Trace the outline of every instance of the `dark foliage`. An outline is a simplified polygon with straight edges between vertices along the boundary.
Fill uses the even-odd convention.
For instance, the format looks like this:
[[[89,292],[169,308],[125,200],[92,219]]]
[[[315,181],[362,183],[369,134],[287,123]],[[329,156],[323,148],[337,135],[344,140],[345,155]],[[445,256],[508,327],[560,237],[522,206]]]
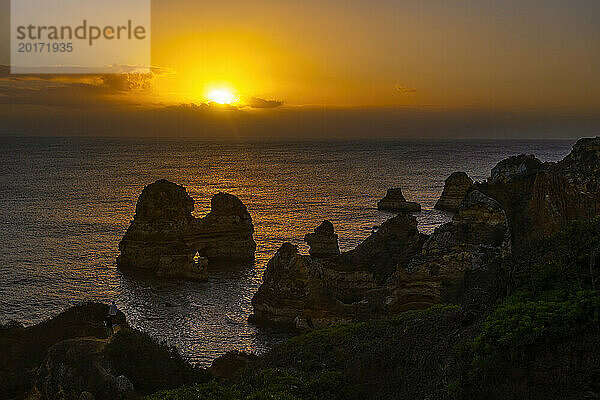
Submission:
[[[126,328],[116,333],[104,350],[113,367],[120,373],[128,377],[132,382],[137,391],[147,394],[158,391],[201,382],[205,382],[212,379],[206,370],[193,367],[182,358],[175,348],[157,342],[146,334]]]
[[[509,296],[501,300],[495,309],[487,318],[478,337],[460,346],[463,370],[461,378],[450,386],[457,398],[483,396],[493,399],[517,397],[526,398],[578,398],[600,392],[598,377],[600,373],[600,293],[597,289],[600,275],[599,251],[600,247],[600,217],[592,220],[574,222],[560,232],[550,237],[537,239],[524,248],[519,257],[507,262],[503,281]]]
[[[71,338],[91,336],[101,338],[107,337],[103,321],[108,313],[108,305],[93,303],[83,303],[65,311],[60,314],[37,325],[25,328],[19,324],[12,323],[0,329],[0,350],[3,354],[0,358],[0,398],[12,398],[22,394],[30,389],[31,381],[36,369],[45,357],[49,348],[56,343]],[[121,324],[125,323],[125,316],[120,312],[117,317],[117,321]]]

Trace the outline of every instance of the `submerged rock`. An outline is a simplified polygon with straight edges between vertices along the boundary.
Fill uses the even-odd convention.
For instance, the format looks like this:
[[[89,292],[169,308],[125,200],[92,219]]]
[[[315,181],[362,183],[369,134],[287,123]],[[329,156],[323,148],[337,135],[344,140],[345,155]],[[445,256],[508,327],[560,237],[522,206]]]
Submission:
[[[224,259],[244,261],[253,260],[256,245],[253,239],[254,230],[251,217],[243,203],[235,196],[224,193],[216,194],[211,201],[211,212],[204,217],[199,219],[192,216],[194,201],[188,194],[184,187],[165,180],[160,180],[145,187],[138,200],[136,207],[136,214],[119,246],[120,254],[116,261],[120,269],[135,268],[153,271],[157,276],[206,280],[208,260]]]
[[[309,253],[312,257],[319,258],[326,258],[336,256],[340,254],[338,242],[338,235],[334,233],[334,228],[332,222],[325,220],[320,226],[315,229],[314,233],[305,234],[304,240],[310,247]]]
[[[434,208],[439,210],[456,212],[474,182],[465,172],[454,172],[446,179],[442,193]]]
[[[407,202],[402,192],[401,188],[393,188],[388,190],[386,196],[377,203],[378,209],[383,210],[402,212],[421,212],[421,207],[418,203],[414,202]]]

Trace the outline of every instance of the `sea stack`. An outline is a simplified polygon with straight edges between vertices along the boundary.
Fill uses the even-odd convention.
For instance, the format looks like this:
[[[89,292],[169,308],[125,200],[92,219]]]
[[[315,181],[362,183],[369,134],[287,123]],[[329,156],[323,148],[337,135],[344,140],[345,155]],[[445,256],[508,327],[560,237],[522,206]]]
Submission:
[[[402,192],[401,188],[392,188],[387,190],[387,194],[383,199],[379,201],[377,205],[379,210],[383,210],[399,212],[421,212],[421,207],[418,203],[414,202],[407,202]]]
[[[309,253],[313,258],[327,258],[336,256],[340,254],[338,243],[338,235],[334,233],[334,225],[326,219],[322,224],[317,227],[313,233],[306,234],[304,238],[305,242],[310,246]]]
[[[473,183],[472,179],[464,172],[453,172],[445,181],[444,188],[441,196],[437,202],[434,208],[440,210],[445,211],[456,212],[467,194]]]
[[[209,261],[220,259],[244,261],[253,260],[256,245],[253,239],[254,230],[251,217],[246,208],[238,198],[230,194],[220,193],[214,196],[211,201],[211,212],[203,218],[198,219],[192,216],[194,201],[188,194],[184,187],[165,180],[160,180],[145,187],[138,200],[136,207],[136,214],[119,246],[120,254],[116,262],[120,269],[142,269],[154,272],[157,276],[198,280],[206,280],[208,276],[207,267]]]

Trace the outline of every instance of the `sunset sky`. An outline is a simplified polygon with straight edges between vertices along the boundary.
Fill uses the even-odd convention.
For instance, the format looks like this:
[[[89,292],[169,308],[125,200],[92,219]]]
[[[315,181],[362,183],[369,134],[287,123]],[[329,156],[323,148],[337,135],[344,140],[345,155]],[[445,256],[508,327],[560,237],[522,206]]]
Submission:
[[[576,136],[600,131],[600,2],[596,0],[480,0],[312,1],[249,1],[204,2],[188,0],[153,1],[152,7],[152,53],[153,75],[143,78],[127,76],[67,76],[11,77],[8,72],[9,1],[1,0],[2,29],[0,85],[0,117],[4,118],[1,134],[22,133],[40,134],[45,122],[66,131],[81,130],[95,118],[110,119],[115,127],[125,125],[136,131],[154,126],[170,126],[184,136],[197,135],[195,124],[203,124],[201,134],[219,136],[225,131],[251,135],[262,129],[266,136],[277,136],[276,130],[300,131],[295,125],[305,123],[313,129],[327,129],[339,138],[352,126],[349,136],[378,135],[358,130],[375,126],[386,136],[419,136],[419,129],[435,136],[443,136],[443,126],[450,126],[458,137],[462,126],[485,136],[488,128],[502,135],[530,130],[533,136],[543,135],[544,130],[573,128],[573,132],[553,131],[548,136]],[[232,107],[202,106],[216,95],[234,98]],[[150,112],[153,123],[140,124],[138,120],[147,120]]]

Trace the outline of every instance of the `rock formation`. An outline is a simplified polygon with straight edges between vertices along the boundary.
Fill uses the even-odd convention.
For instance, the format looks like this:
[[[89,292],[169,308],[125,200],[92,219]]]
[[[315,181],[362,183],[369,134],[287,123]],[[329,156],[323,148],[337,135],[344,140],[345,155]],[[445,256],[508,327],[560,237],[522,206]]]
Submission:
[[[585,194],[597,197],[600,193],[600,136],[593,138],[584,138],[577,141],[569,155],[559,162],[549,167],[551,172],[559,173],[565,177],[573,187]]]
[[[41,400],[48,399],[79,399],[83,391],[89,392],[101,387],[106,396],[98,396],[99,392],[95,392],[97,400],[106,399],[119,399],[122,392],[113,389],[111,383],[121,374],[116,374],[104,363],[96,366],[91,360],[99,361],[99,352],[107,342],[107,332],[103,322],[109,310],[109,305],[93,303],[85,303],[74,307],[52,318],[30,327],[16,326],[0,329],[0,350],[3,354],[0,358],[0,399],[24,398]],[[120,326],[126,326],[125,316],[119,310],[115,320]],[[97,375],[98,368],[102,368],[109,373]],[[63,396],[58,395],[62,389]]]
[[[334,233],[334,227],[332,223],[326,220],[320,226],[315,229],[314,233],[305,234],[304,240],[310,247],[309,253],[312,257],[319,258],[326,258],[336,256],[340,254],[338,243],[338,235]]]
[[[440,210],[453,212],[457,211],[460,205],[467,194],[473,183],[472,179],[464,172],[454,172],[446,179],[442,193],[434,208]]]
[[[387,190],[386,196],[377,203],[378,209],[399,212],[421,212],[421,207],[418,203],[414,202],[407,202],[402,192],[401,188],[393,188]]]
[[[542,167],[543,163],[533,155],[528,155],[523,154],[516,156],[512,156],[498,163],[491,171],[490,182],[496,182],[503,181],[517,175],[528,175],[537,173]]]
[[[89,338],[75,338],[56,343],[49,349],[46,357],[38,369],[29,395],[29,399],[70,399],[74,400],[85,399],[125,399],[132,398],[134,393],[134,387],[130,380],[124,375],[116,375],[112,369],[110,364],[105,358],[103,353],[107,343],[107,339]]]
[[[165,180],[160,180],[145,187],[138,200],[134,218],[119,246],[120,254],[117,260],[118,267],[122,269],[137,268],[152,271],[158,276],[203,280],[207,279],[207,260],[226,259],[240,261],[253,260],[256,245],[253,239],[254,230],[251,217],[246,208],[238,198],[230,194],[220,193],[212,197],[210,213],[199,219],[192,216],[194,201],[187,193],[185,188]]]
[[[395,270],[395,266],[418,252],[426,237],[417,231],[415,217],[400,214],[384,223],[379,230],[352,251],[325,259],[299,254],[297,247],[289,243],[284,243],[267,265],[262,284],[252,300],[254,308],[253,321],[288,325],[303,329],[324,327],[346,321],[370,319],[378,313],[384,312],[384,294],[380,292],[384,282]]]
[[[387,281],[391,294],[387,300],[388,312],[395,313],[408,310],[425,308],[438,303],[459,303],[465,306],[480,306],[487,302],[479,296],[489,294],[489,290],[495,271],[499,267],[503,257],[510,250],[510,233],[506,216],[499,203],[477,191],[472,191],[466,197],[452,221],[437,228],[425,243],[421,253],[413,258],[406,264],[400,264],[396,273]]]
[[[451,221],[439,227],[428,237],[418,232],[415,218],[402,213],[386,222],[354,250],[337,255],[325,251],[327,258],[320,258],[324,242],[331,247],[335,242],[332,225],[324,224],[306,238],[312,248],[310,256],[300,254],[295,246],[285,243],[268,263],[263,282],[253,300],[255,320],[288,324],[301,328],[318,328],[344,321],[355,321],[427,307],[439,303],[461,304],[466,311],[480,314],[494,301],[496,272],[507,255],[515,253],[530,239],[555,232],[575,219],[588,219],[600,214],[600,138],[579,140],[565,159],[557,163],[543,163],[532,156],[523,155],[511,157],[498,163],[487,182],[472,184],[466,175],[452,175],[447,181],[446,200],[450,198],[455,204],[460,196],[453,181],[460,179],[463,191],[467,192]],[[387,197],[399,203],[405,201],[400,191],[390,190]]]
[[[381,315],[428,307],[438,303],[480,304],[483,300],[477,288],[488,288],[494,272],[510,247],[510,235],[506,216],[499,203],[477,191],[472,191],[465,199],[451,222],[440,227],[429,237],[418,232],[415,217],[401,214],[385,222],[380,229],[351,251],[324,259],[299,254],[297,247],[285,242],[268,264],[261,286],[252,301],[255,321],[291,325],[297,328],[320,328],[342,322],[365,320]]]
[[[507,215],[513,235],[513,244],[518,248],[522,247],[526,242],[541,235],[549,235],[556,232],[571,221],[578,219],[588,219],[600,214],[600,138],[586,138],[578,141],[569,155],[559,162],[542,164],[539,160],[523,155],[510,158],[499,163],[493,170],[487,182],[474,185],[478,190],[495,199],[501,204]]]
[[[155,392],[180,386],[206,382],[213,379],[208,371],[193,367],[169,347],[154,340],[147,335],[129,326],[123,313],[119,311],[113,321],[118,323],[115,333],[109,337],[104,321],[109,311],[109,305],[95,303],[84,303],[68,309],[60,314],[33,326],[25,327],[14,325],[0,327],[0,399],[55,400],[113,400],[140,399]]]

